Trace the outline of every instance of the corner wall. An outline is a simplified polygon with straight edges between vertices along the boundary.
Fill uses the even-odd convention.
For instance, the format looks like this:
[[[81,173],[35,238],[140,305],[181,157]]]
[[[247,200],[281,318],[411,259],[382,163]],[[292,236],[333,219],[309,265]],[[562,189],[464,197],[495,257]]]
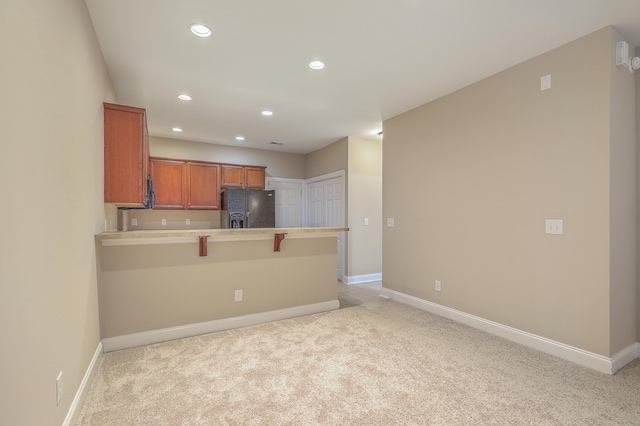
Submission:
[[[636,248],[640,247],[640,173],[637,172],[640,170],[640,149],[637,148],[640,146],[640,72],[636,71],[635,75],[636,91],[636,176],[636,216],[637,220],[636,225],[637,237],[636,244]],[[637,281],[636,288],[636,342],[640,342],[640,258],[640,250],[636,250],[636,277]],[[640,55],[640,48],[636,48],[636,56]]]
[[[348,138],[344,138],[318,150],[312,152],[305,155],[305,179],[311,178],[342,170],[348,171]]]
[[[104,229],[105,209],[103,203],[103,101],[116,101],[113,90],[84,0],[55,1],[35,0],[26,2],[3,2],[0,18],[0,49],[3,53],[0,69],[0,85],[4,100],[0,106],[0,127],[2,134],[0,165],[1,196],[3,204],[0,221],[0,367],[3,385],[0,389],[0,425],[59,425],[63,423],[86,371],[100,341],[99,329],[94,235]],[[60,406],[56,405],[56,376],[63,371],[63,394]]]
[[[610,255],[610,355],[616,354],[636,341],[636,321],[637,317],[636,300],[636,206],[636,110],[635,76],[627,70],[615,67],[615,44],[625,39],[614,29],[610,27],[610,92]]]
[[[349,229],[348,262],[346,269],[348,276],[357,280],[361,277],[381,274],[382,270],[382,142],[348,137],[348,217],[347,222]],[[364,222],[366,217],[368,221],[368,226]]]
[[[388,288],[607,357],[622,343],[611,346],[610,280],[611,264],[611,232],[610,117],[611,87],[611,29],[605,28],[425,105],[384,122],[383,207],[384,217],[395,217],[395,228],[383,228],[383,285]],[[545,235],[545,219],[564,219],[564,235]],[[540,91],[540,77],[552,74],[552,89]],[[434,280],[442,280],[442,292],[434,292]]]

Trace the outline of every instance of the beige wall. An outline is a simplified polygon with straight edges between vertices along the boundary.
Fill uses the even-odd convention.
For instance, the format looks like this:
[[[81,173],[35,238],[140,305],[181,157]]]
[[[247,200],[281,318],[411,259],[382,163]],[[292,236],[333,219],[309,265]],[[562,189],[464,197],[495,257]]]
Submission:
[[[305,155],[305,178],[307,179],[324,175],[329,173],[348,169],[348,139],[346,137],[338,141],[323,148]]]
[[[198,257],[198,243],[167,244],[135,246],[97,247],[100,252],[100,324],[102,338],[116,336],[287,308],[337,300],[337,286],[335,276],[337,249],[335,237],[302,239],[285,239],[281,244],[281,252],[273,252],[273,240],[223,242],[209,241],[207,257]],[[243,302],[234,302],[235,289],[243,289]]]
[[[636,299],[636,211],[636,152],[635,105],[636,99],[634,75],[626,69],[620,69],[615,67],[615,43],[625,39],[611,27],[610,32],[609,60],[611,93],[610,99],[610,259],[610,354],[615,354],[636,341],[636,322],[637,318]]]
[[[2,53],[0,80],[4,101],[0,106],[0,127],[2,134],[0,161],[1,196],[3,204],[0,223],[0,368],[3,384],[0,390],[0,425],[61,425],[100,340],[99,332],[94,237],[104,227],[103,184],[103,101],[116,101],[84,0],[55,1],[36,0],[27,2],[3,2],[0,18],[0,49]],[[63,397],[60,405],[56,406],[55,379],[63,371]]]
[[[637,276],[636,299],[636,342],[640,342],[640,272],[638,268],[640,264],[640,250],[637,248],[640,247],[640,173],[637,172],[640,170],[640,151],[637,146],[640,146],[640,72],[635,72],[636,94],[636,156],[637,160],[636,165],[636,199],[637,233],[638,237],[636,241],[636,272]],[[640,55],[640,47],[636,49],[636,55]]]
[[[606,356],[627,343],[628,331],[612,345],[610,339],[611,255],[630,243],[610,226],[611,217],[627,217],[608,202],[619,175],[610,176],[610,161],[617,162],[621,153],[629,151],[628,140],[611,143],[610,104],[613,100],[611,59],[612,33],[606,28],[497,74],[457,92],[384,122],[383,205],[384,217],[395,217],[395,228],[383,228],[383,280],[386,287],[579,348]],[[545,219],[564,219],[564,236],[544,234]],[[629,261],[622,260],[625,270],[619,278],[626,281],[615,288],[628,295]],[[628,196],[629,165],[625,162],[620,197]],[[551,73],[552,89],[540,92],[540,77]],[[434,280],[442,280],[442,292],[434,292]],[[621,121],[626,135],[630,123],[626,119]]]
[[[220,210],[121,210],[122,218],[120,222],[126,224],[126,231],[139,230],[144,230],[203,229],[219,229],[221,215]],[[136,219],[137,225],[132,225],[132,219]],[[162,219],[165,219],[167,225],[162,225]],[[191,222],[188,226],[186,223],[186,218]]]
[[[150,155],[159,157],[163,157],[240,164],[263,166],[267,167],[266,172],[267,176],[285,178],[292,178],[303,179],[305,175],[305,155],[289,153],[212,144],[192,141],[164,138],[151,136],[150,141]]]
[[[348,263],[346,268],[348,276],[356,276],[382,273],[382,142],[348,137],[348,224],[349,230]],[[363,218],[368,218],[369,224],[365,226]]]

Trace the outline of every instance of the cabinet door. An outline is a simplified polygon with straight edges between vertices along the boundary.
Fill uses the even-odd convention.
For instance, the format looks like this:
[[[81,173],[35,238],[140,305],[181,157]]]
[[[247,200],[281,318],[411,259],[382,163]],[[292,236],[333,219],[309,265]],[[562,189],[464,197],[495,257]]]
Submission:
[[[144,109],[104,103],[104,202],[126,207],[142,207],[146,204],[147,186],[148,140],[146,130],[146,115]]]
[[[187,194],[188,198],[187,209],[203,209],[216,210],[220,208],[220,190],[219,181],[220,167],[216,164],[199,163],[189,162],[187,166],[188,167],[187,178]]]
[[[221,167],[221,186],[228,188],[240,188],[244,187],[244,183],[245,173],[244,167],[240,166],[227,165],[223,164]]]
[[[253,189],[265,189],[265,168],[261,167],[251,167],[247,166],[245,169],[245,187]]]
[[[186,162],[175,160],[167,160],[154,158],[150,160],[151,177],[153,182],[153,189],[155,193],[155,198],[154,209],[185,209],[185,180]]]

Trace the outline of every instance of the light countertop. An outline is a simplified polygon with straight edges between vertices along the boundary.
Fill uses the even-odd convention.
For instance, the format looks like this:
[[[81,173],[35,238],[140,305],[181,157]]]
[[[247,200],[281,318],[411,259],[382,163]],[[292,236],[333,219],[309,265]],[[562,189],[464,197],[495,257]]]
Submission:
[[[250,240],[273,239],[275,234],[286,234],[286,239],[301,238],[320,238],[337,236],[339,232],[348,231],[348,227],[315,227],[313,228],[254,228],[232,229],[154,230],[145,230],[105,232],[96,235],[96,240],[101,242],[102,246],[180,243],[197,243],[200,236],[206,236],[212,241],[229,241]]]

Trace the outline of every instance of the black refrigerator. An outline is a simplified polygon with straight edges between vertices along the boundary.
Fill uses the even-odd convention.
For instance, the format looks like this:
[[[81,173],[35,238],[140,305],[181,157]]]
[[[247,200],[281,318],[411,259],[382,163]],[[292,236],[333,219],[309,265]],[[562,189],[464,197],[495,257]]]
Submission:
[[[221,228],[275,228],[275,190],[260,190],[250,189],[230,188],[222,190],[221,197]]]

